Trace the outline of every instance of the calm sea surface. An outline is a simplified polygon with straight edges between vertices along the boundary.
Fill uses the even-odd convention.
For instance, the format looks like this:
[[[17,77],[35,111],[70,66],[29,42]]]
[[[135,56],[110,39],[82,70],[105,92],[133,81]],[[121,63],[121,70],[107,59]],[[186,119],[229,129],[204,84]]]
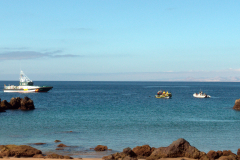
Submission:
[[[46,152],[55,150],[57,145],[54,140],[61,140],[65,145],[72,146],[62,151],[56,151],[65,153],[70,152],[76,154],[85,154],[86,157],[92,157],[96,156],[90,149],[100,144],[106,145],[115,152],[120,151],[127,147],[134,147],[140,145],[148,144],[152,147],[160,147],[167,146],[179,138],[184,138],[192,145],[202,151],[207,152],[210,150],[231,150],[236,153],[238,148],[240,148],[240,112],[236,111],[232,109],[236,99],[240,99],[240,83],[227,83],[170,82],[67,82],[44,81],[35,83],[35,85],[49,85],[54,87],[47,93],[4,93],[1,89],[0,94],[0,98],[9,102],[12,97],[23,97],[27,96],[33,100],[36,109],[32,111],[9,110],[0,114],[0,144],[27,144]],[[173,95],[172,99],[157,99],[153,96],[161,89],[170,91]],[[195,99],[192,94],[201,90],[212,97],[208,99]],[[18,82],[8,82],[0,81],[0,86],[11,84],[18,85]],[[47,143],[46,145],[38,146],[31,144],[39,142]]]

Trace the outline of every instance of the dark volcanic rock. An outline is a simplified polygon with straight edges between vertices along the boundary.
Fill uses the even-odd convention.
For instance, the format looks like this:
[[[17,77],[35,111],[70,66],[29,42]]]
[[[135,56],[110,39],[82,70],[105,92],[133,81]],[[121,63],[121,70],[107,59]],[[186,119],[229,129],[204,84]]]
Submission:
[[[145,158],[150,156],[155,149],[156,148],[152,148],[148,145],[144,145],[142,146],[138,146],[132,149],[134,150],[132,150],[137,156],[137,158]]]
[[[30,98],[26,97],[23,98],[25,99],[23,99],[19,97],[14,98],[14,96],[10,101],[10,103],[9,103],[5,100],[2,101],[0,106],[0,110],[15,109],[27,110],[31,110],[35,109],[34,103],[33,102]]]
[[[12,107],[6,100],[2,100],[4,101],[1,101],[1,106],[0,106],[3,110],[12,109]]]
[[[1,106],[1,97],[0,100],[0,112],[6,112],[5,109],[4,110]]]
[[[240,110],[240,99],[237,99],[235,102],[235,106],[234,104],[233,109],[238,110]]]
[[[11,98],[10,102],[8,103],[13,107],[10,109],[17,109],[21,108],[21,98],[19,97],[13,98],[15,97]]]
[[[95,147],[94,150],[97,151],[104,151],[108,150],[108,147],[107,146],[99,145]]]
[[[26,97],[23,98],[25,99],[21,99],[21,107],[18,109],[25,110],[31,110],[35,109],[34,103],[33,102],[30,98]]]
[[[12,156],[19,157],[32,157],[37,154],[42,154],[42,152],[41,151],[34,148],[30,146],[24,145],[16,146],[18,145],[0,145],[0,156],[5,157],[14,157]]]
[[[146,159],[151,159],[168,158],[186,157],[190,158],[199,159],[203,156],[207,154],[203,152],[201,152],[197,149],[189,144],[185,139],[181,138],[176,141],[175,141],[170,145],[167,147],[161,147],[154,150],[153,153]]]
[[[58,142],[62,142],[60,140],[56,140],[53,142],[57,143]]]

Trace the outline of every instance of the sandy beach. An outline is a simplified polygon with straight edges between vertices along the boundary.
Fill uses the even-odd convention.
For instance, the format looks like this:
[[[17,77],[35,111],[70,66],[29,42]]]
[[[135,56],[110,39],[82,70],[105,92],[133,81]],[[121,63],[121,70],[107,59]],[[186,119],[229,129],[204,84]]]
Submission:
[[[24,158],[23,157],[19,158],[7,157],[2,158],[5,159],[17,160],[21,159],[34,160],[44,160],[42,159],[47,160],[55,160],[53,159],[45,158],[47,159],[43,158],[26,158],[28,157]],[[80,160],[78,159],[87,160],[103,160],[100,158],[75,158],[73,159],[77,159]],[[62,159],[65,160],[67,159]]]
[[[44,159],[45,160],[52,160],[54,159],[46,158],[33,158],[29,157],[31,158],[25,157],[18,158],[10,157],[3,157],[3,159],[20,160],[19,159],[35,160],[40,160]],[[77,159],[80,160],[78,159],[87,160],[103,160],[100,158],[75,158],[73,159]],[[63,160],[65,160],[64,158]]]
[[[20,160],[18,159],[36,160],[44,160],[42,159],[47,160],[54,160],[56,159],[51,159],[45,158],[47,159],[43,158],[16,158],[9,157],[5,158],[2,159]],[[183,160],[181,159],[188,160],[196,160],[194,159],[182,157],[178,157],[180,158],[161,158],[161,160]],[[75,158],[73,159],[77,159],[80,160],[78,159],[87,160],[102,160],[102,158]],[[137,159],[140,160],[145,160],[143,159]],[[64,158],[63,160],[65,160]]]

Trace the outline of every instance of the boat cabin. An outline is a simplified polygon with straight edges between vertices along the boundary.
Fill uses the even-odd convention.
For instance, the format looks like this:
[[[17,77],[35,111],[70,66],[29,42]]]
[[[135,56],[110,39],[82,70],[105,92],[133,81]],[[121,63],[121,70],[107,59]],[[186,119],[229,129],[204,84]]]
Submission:
[[[19,86],[33,86],[33,82],[19,82]]]

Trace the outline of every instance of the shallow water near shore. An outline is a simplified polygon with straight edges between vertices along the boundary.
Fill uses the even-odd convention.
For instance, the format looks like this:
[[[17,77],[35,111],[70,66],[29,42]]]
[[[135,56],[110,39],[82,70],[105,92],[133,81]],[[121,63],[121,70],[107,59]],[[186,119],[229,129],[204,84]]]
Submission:
[[[127,147],[133,147],[141,145],[148,144],[152,147],[160,147],[167,146],[179,138],[184,138],[193,146],[204,152],[211,150],[232,150],[235,154],[240,146],[240,112],[232,109],[236,99],[240,99],[240,83],[228,82],[123,82],[61,82],[50,81],[42,82],[35,82],[35,85],[46,85],[53,86],[53,89],[46,93],[8,93],[0,92],[0,98],[9,102],[12,97],[23,97],[27,96],[33,100],[36,109],[32,111],[9,110],[0,114],[0,145],[11,144],[23,144],[30,145],[45,152],[53,152],[85,157],[101,157],[123,149]],[[153,96],[161,89],[170,91],[173,95],[172,99],[157,99]],[[106,145],[113,150],[99,154],[91,149],[100,144]],[[197,99],[193,97],[193,93],[201,91],[212,96],[208,99]],[[68,146],[64,151],[56,151],[57,144],[53,141],[58,139]],[[0,86],[11,83],[18,86],[18,82],[8,82],[0,81]],[[39,142],[46,143],[45,145],[32,145]]]

